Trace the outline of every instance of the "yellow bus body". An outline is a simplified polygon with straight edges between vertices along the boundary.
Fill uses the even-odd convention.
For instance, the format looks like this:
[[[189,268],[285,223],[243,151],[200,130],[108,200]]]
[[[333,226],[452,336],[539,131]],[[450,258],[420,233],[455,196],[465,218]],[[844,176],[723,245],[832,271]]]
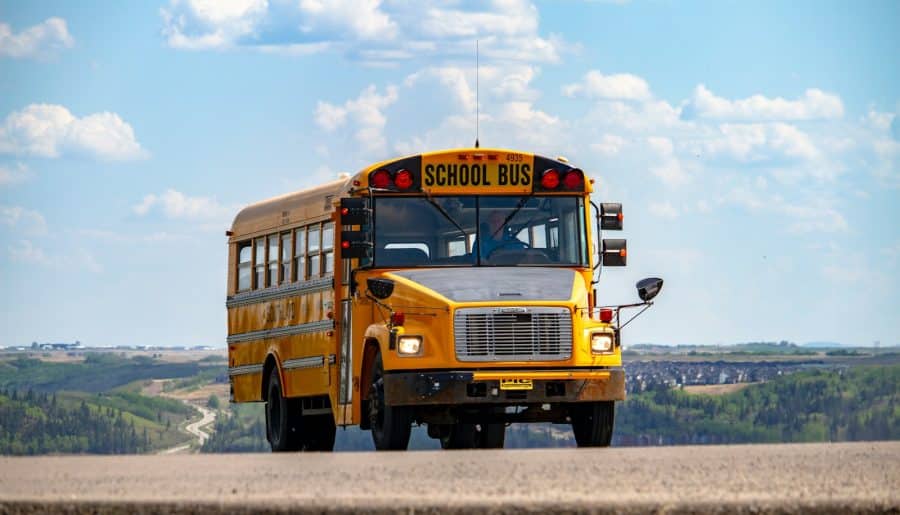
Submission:
[[[390,278],[397,284],[389,306],[405,314],[405,322],[394,335],[414,334],[425,339],[421,356],[405,357],[390,349],[390,328],[383,308],[359,292],[351,296],[347,270],[356,267],[356,261],[340,259],[340,217],[337,207],[341,198],[366,195],[369,174],[396,159],[368,166],[356,175],[249,206],[238,214],[229,233],[228,299],[228,363],[233,402],[265,402],[267,380],[274,371],[280,377],[285,397],[311,399],[330,409],[336,425],[360,424],[365,416],[361,406],[367,395],[367,376],[374,351],[381,351],[385,371],[470,371],[469,381],[524,386],[544,381],[578,382],[574,400],[624,400],[625,392],[619,341],[611,352],[597,355],[590,348],[591,332],[614,332],[611,326],[594,318],[596,303],[591,290],[595,257],[588,251],[588,266],[572,267],[570,293],[565,299],[458,302],[403,275],[404,269],[356,269],[354,280],[361,286],[371,277]],[[568,360],[461,362],[454,351],[454,315],[458,309],[478,307],[511,308],[532,307],[561,307],[572,313],[573,348]],[[328,223],[333,224],[332,270],[325,269],[326,251],[319,249],[319,273],[298,279],[298,258],[309,264],[312,254],[299,255],[296,249],[278,251],[276,279],[270,279],[272,261],[269,236],[295,243],[300,233],[309,234],[317,227],[320,235]],[[520,164],[534,163],[535,155],[512,150],[467,148],[420,154],[423,163],[450,162],[463,156],[494,155],[496,160],[517,159]],[[239,291],[240,253],[249,244],[256,255],[260,238],[265,242],[267,259],[254,259],[249,266],[255,278],[259,261],[265,264],[261,285]],[[447,186],[433,190],[434,194],[521,195],[527,191],[521,187],[475,188]],[[586,180],[582,191],[588,250],[596,245],[590,198],[593,181]]]

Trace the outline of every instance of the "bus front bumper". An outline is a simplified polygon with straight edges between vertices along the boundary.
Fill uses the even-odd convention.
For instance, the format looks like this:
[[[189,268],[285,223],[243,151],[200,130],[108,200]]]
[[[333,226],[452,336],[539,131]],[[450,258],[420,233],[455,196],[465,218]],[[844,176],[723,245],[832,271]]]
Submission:
[[[625,400],[625,374],[622,368],[605,369],[526,370],[434,371],[427,372],[391,371],[384,373],[385,401],[391,405],[445,405],[478,404],[511,405]]]

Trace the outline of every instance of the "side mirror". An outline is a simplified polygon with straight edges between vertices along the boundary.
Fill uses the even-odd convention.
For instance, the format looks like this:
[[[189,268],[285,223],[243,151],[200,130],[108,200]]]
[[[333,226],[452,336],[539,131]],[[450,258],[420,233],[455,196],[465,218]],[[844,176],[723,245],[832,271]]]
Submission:
[[[601,203],[601,230],[623,230],[623,220],[622,203]]]
[[[603,266],[626,266],[627,260],[627,245],[625,239],[604,239],[602,242],[602,262]]]
[[[648,302],[654,298],[661,290],[663,283],[663,279],[659,278],[646,278],[637,282],[636,286],[640,299],[645,302]]]
[[[366,258],[371,257],[373,247],[371,234],[368,230],[371,220],[371,211],[368,198],[343,198],[340,202],[339,214],[341,227],[360,226],[360,230],[355,231],[347,230],[341,230],[340,237],[341,259]]]
[[[372,257],[373,245],[371,241],[371,234],[367,231],[341,231],[341,259],[363,258]]]
[[[386,299],[392,295],[395,284],[392,280],[384,278],[367,278],[367,288],[375,298],[382,300]]]

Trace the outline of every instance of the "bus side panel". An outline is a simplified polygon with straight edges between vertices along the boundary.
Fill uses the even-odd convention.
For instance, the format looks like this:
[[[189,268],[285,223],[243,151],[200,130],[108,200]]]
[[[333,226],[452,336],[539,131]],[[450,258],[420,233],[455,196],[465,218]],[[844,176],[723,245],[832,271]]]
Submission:
[[[285,379],[285,396],[292,397],[322,395],[328,394],[329,384],[329,355],[333,353],[331,348],[333,337],[328,337],[326,331],[292,336],[278,339],[276,343],[279,355],[282,359],[283,374]]]
[[[237,372],[242,370],[237,367],[256,366],[256,370],[249,373],[234,373],[230,374],[235,402],[261,401],[262,379],[262,369],[266,356],[266,349],[265,342],[261,341],[246,342],[229,344],[229,367]]]

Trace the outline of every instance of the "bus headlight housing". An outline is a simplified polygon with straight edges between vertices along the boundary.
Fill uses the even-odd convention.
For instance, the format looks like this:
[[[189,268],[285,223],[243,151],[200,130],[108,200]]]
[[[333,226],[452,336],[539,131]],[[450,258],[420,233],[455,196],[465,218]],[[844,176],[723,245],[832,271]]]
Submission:
[[[615,344],[615,334],[602,332],[603,333],[591,333],[591,351],[595,354],[605,354],[613,352]]]
[[[397,348],[398,352],[401,356],[411,356],[420,355],[423,349],[423,338],[420,336],[405,336],[405,335],[398,338]]]

